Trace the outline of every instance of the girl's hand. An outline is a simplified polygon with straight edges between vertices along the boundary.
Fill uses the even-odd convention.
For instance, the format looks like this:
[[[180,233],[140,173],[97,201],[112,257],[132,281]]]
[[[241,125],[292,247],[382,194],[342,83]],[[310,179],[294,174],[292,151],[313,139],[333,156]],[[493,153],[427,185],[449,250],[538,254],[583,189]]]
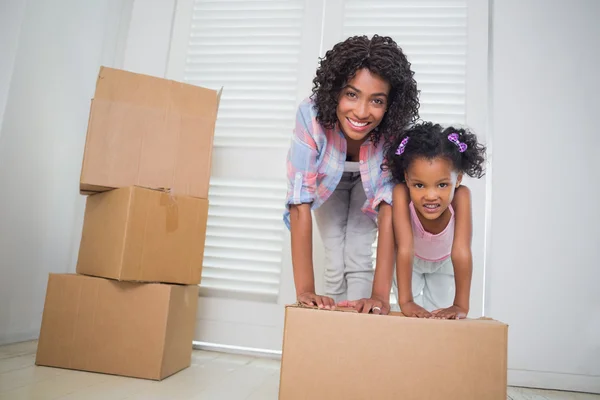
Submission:
[[[408,317],[427,318],[431,318],[433,313],[430,313],[422,307],[417,304],[413,301],[405,303],[400,306],[402,314]]]
[[[335,303],[333,299],[326,296],[322,296],[318,295],[313,292],[307,292],[301,294],[297,297],[297,301],[304,305],[312,306],[316,306],[319,308],[331,309],[335,309]]]
[[[440,309],[432,311],[433,319],[462,319],[466,318],[468,311],[458,306],[454,305],[444,309]]]
[[[346,300],[339,303],[338,302],[338,306],[343,307],[349,307],[354,308],[360,313],[367,313],[387,315],[390,311],[390,307],[389,303],[380,300],[376,298],[365,298],[360,300],[350,301]]]

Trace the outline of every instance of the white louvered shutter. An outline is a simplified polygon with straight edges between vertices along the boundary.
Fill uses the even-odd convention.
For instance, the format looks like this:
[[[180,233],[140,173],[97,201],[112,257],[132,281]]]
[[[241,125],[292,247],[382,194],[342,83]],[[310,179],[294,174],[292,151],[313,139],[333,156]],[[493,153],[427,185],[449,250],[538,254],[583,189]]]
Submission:
[[[285,155],[290,142],[297,104],[298,82],[305,0],[267,1],[194,0],[183,79],[189,83],[211,88],[224,87],[215,132],[213,167],[209,197],[210,204],[201,291],[204,295],[246,298],[276,303],[280,285],[284,229],[282,218],[286,187],[285,176]]]
[[[357,35],[366,35],[371,37],[375,34],[392,37],[405,53],[414,72],[420,94],[420,119],[443,123],[465,124],[467,24],[467,0],[460,1],[400,0],[377,0],[373,1],[353,0],[344,0],[343,5],[342,34],[341,39]],[[376,259],[376,242],[373,246],[373,258],[374,266]],[[392,295],[390,299],[391,304],[396,304],[396,297]]]
[[[466,90],[467,10],[467,0],[460,1],[404,0],[344,0],[343,37],[366,34],[370,37],[375,33],[392,37],[401,47],[411,63],[420,92],[420,117],[425,120],[447,123],[464,124],[466,112],[465,98]]]
[[[201,289],[204,294],[218,295],[225,291],[275,302],[278,296],[282,261],[283,232],[282,213],[282,200],[285,196],[285,188],[282,183],[236,181],[231,179],[215,179],[211,182],[209,215],[205,248]]]
[[[291,129],[295,114],[298,70],[304,6],[304,0],[276,1],[261,1],[195,0],[194,5],[188,55],[186,62],[184,79],[190,83],[208,87],[225,86],[220,108],[215,138],[215,146],[288,146]]]

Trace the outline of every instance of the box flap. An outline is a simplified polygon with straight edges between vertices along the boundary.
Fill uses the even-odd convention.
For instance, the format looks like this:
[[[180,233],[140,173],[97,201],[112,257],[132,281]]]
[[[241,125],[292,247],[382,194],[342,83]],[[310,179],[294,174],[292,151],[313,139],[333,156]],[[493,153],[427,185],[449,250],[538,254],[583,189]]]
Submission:
[[[193,85],[166,79],[102,66],[97,79],[96,90],[93,101],[104,100],[115,103],[128,103],[140,108],[152,108],[175,112],[179,114],[200,116],[210,119],[216,119],[220,97],[222,89],[218,91]]]
[[[364,315],[368,315],[378,317],[400,317],[409,319],[414,320],[420,320],[417,318],[408,318],[400,312],[391,311],[388,315],[366,314],[358,313],[356,309],[347,307],[337,307],[333,310],[321,309],[316,306],[309,306],[299,303],[295,303],[293,304],[289,304],[284,307],[294,309],[292,308],[313,310],[325,312],[338,311],[354,313]],[[421,320],[435,321],[442,322],[459,322],[463,323],[478,322],[483,322],[481,323],[489,322],[494,324],[507,325],[507,324],[488,317],[481,317],[477,318],[469,318],[457,320],[443,320],[430,318],[430,319],[419,319]]]

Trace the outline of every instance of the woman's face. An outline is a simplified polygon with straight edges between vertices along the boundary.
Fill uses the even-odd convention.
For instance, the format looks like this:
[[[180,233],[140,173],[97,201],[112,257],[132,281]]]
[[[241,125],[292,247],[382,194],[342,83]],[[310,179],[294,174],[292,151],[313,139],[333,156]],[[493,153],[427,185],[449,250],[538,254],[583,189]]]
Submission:
[[[348,82],[345,87],[341,90],[337,108],[337,115],[340,127],[347,139],[358,141],[364,141],[372,130],[376,128],[381,122],[387,109],[390,86],[388,82],[379,76],[371,73],[368,69],[364,68],[357,71],[353,79]]]

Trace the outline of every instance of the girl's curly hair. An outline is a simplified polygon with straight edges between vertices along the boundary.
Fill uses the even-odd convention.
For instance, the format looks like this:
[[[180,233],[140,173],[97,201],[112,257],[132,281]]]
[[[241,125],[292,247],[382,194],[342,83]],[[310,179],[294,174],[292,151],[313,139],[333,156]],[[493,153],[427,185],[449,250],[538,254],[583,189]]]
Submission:
[[[321,58],[313,83],[312,96],[317,112],[317,121],[328,129],[333,129],[337,122],[337,116],[336,112],[340,93],[344,87],[355,75],[358,70],[366,68],[372,73],[378,75],[390,84],[390,92],[388,98],[388,108],[379,126],[370,133],[370,138],[376,146],[382,138],[386,149],[391,143],[394,137],[402,133],[407,126],[418,118],[419,103],[417,86],[411,66],[401,49],[392,38],[375,35],[370,39],[366,36],[353,36],[337,44]]]
[[[430,122],[423,122],[414,125],[398,136],[392,145],[387,149],[384,163],[381,168],[390,170],[395,182],[405,182],[405,172],[416,158],[422,157],[429,159],[444,157],[452,162],[456,170],[474,178],[481,178],[484,174],[484,168],[486,147],[478,142],[476,135],[465,129],[460,129],[452,127],[443,128],[441,125]],[[458,135],[458,144],[450,140],[448,136],[454,133]],[[461,143],[467,146],[464,152],[460,152]],[[401,144],[404,149],[398,154]]]

